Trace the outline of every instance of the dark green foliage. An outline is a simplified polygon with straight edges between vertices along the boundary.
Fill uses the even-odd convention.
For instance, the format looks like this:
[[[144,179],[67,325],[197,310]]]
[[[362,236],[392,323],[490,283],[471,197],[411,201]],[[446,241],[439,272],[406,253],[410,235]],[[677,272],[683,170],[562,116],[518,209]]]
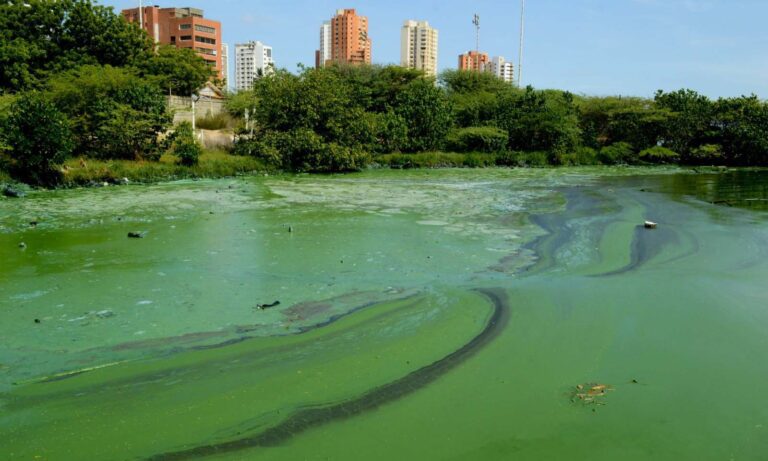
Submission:
[[[642,98],[620,97],[595,97],[579,98],[576,103],[578,107],[580,120],[579,124],[582,131],[582,141],[584,145],[598,149],[616,142],[627,142],[642,149],[654,146],[662,139],[667,124],[671,116],[671,111],[657,107],[654,101]]]
[[[715,144],[707,144],[694,148],[686,159],[688,163],[699,165],[718,165],[723,163],[725,159],[722,146]]]
[[[499,152],[504,150],[508,141],[508,133],[499,128],[485,126],[487,127],[472,127],[456,129],[452,130],[447,137],[447,149],[458,152],[487,152],[492,153]]]
[[[171,45],[162,45],[157,48],[157,52],[136,64],[140,74],[158,86],[167,94],[189,96],[214,76],[214,72],[204,60],[192,50],[187,48],[177,48]]]
[[[570,93],[551,91],[537,91],[528,86],[524,92],[506,92],[501,94],[497,100],[496,119],[497,126],[508,131],[509,135],[508,149],[512,150],[533,151],[545,151],[555,153],[569,152],[579,145],[580,132],[576,110],[573,97]]]
[[[640,151],[638,155],[639,161],[644,162],[658,164],[665,164],[676,163],[680,161],[680,155],[673,151],[664,147],[659,146],[655,146],[650,148]]]
[[[598,163],[597,155],[598,155],[597,150],[590,147],[582,146],[576,148],[573,152],[556,154],[552,163],[564,166],[577,166],[594,165]]]
[[[672,93],[656,92],[655,101],[658,107],[670,111],[671,115],[664,125],[664,145],[681,154],[687,156],[692,149],[711,140],[714,135],[712,121],[714,107],[711,101],[706,97],[688,89],[683,89]]]
[[[452,125],[452,109],[449,101],[444,92],[429,80],[414,80],[401,91],[395,99],[395,113],[403,119],[407,121],[408,137],[404,150],[413,152],[439,149],[444,142],[446,136]]]
[[[597,156],[598,161],[603,164],[609,165],[633,163],[636,159],[635,152],[631,145],[625,142],[619,142],[603,147],[599,152]]]
[[[76,153],[99,158],[155,158],[161,153],[157,137],[166,130],[171,121],[163,95],[157,87],[144,81],[127,70],[108,66],[84,66],[56,77],[49,82],[49,91],[56,106],[69,117],[76,142]]]
[[[176,126],[174,133],[170,137],[169,141],[170,145],[170,153],[178,157],[181,164],[185,166],[192,166],[197,165],[202,149],[196,140],[194,131],[192,127],[191,123],[185,121]]]
[[[722,146],[727,162],[731,164],[742,165],[768,165],[768,105],[753,95],[727,99],[720,99],[715,103],[713,124],[718,130],[717,140]]]
[[[460,127],[480,126],[492,123],[496,114],[496,102],[499,94],[507,92],[518,93],[517,89],[488,73],[481,73],[469,71],[459,71],[449,70],[442,73],[440,79],[441,83],[445,88],[454,108],[455,118],[455,124]]]
[[[85,64],[98,64],[118,66],[130,65],[147,57],[152,53],[153,46],[150,38],[134,24],[127,23],[110,8],[94,4],[89,0],[11,0],[0,3],[0,90],[17,91],[40,86],[42,81],[59,72]]]
[[[73,145],[71,132],[66,117],[49,101],[41,93],[33,92],[21,96],[11,107],[11,113],[4,122],[3,128],[11,155],[11,172],[18,179],[32,184],[49,186],[57,184],[60,180],[61,175],[58,168],[71,153]]]

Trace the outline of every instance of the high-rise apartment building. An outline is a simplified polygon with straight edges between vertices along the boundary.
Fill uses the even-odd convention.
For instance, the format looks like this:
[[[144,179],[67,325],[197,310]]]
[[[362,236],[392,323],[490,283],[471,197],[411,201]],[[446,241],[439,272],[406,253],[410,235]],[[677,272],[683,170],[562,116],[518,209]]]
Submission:
[[[508,83],[512,83],[514,80],[514,67],[511,62],[507,62],[503,56],[497,56],[492,58],[486,68],[486,70],[494,74],[498,78]]]
[[[220,22],[203,18],[204,10],[193,8],[161,8],[157,6],[148,6],[148,7],[128,9],[122,11],[123,16],[129,21],[143,24],[143,27],[155,42],[163,44],[172,44],[180,48],[188,48],[194,50],[215,72],[218,78],[223,78],[221,39],[222,34]]]
[[[315,62],[315,67],[318,68],[324,67],[326,63],[332,59],[332,48],[331,21],[326,21],[321,25],[320,32],[320,48],[316,51]]]
[[[224,88],[228,87],[229,79],[229,49],[227,43],[221,43],[221,53],[222,79],[224,82]]]
[[[364,16],[358,16],[355,9],[340,9],[330,21],[330,62],[342,64],[371,64],[371,41],[368,35],[368,19]],[[325,22],[321,28],[321,37],[320,48],[316,53],[316,64],[320,66],[324,65],[329,61],[324,53],[326,49],[325,34]]]
[[[489,61],[489,57],[487,53],[475,51],[470,51],[466,53],[459,55],[458,61],[459,63],[459,70],[484,71]]]
[[[255,80],[273,71],[273,62],[272,47],[264,45],[261,41],[252,41],[247,43],[235,45],[235,87],[237,91],[247,90],[252,88]]]
[[[404,24],[401,31],[401,65],[404,67],[422,70],[428,76],[437,76],[438,36],[438,30],[429,26],[428,22],[408,20]]]

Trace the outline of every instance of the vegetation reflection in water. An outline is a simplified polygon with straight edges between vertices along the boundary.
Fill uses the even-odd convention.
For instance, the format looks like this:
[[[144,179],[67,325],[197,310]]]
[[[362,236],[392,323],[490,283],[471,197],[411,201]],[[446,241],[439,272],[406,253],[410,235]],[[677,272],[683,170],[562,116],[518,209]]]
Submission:
[[[0,293],[3,338],[10,338],[0,351],[5,390],[0,396],[0,454],[9,459],[336,459],[716,459],[763,459],[768,452],[768,401],[763,392],[768,371],[755,365],[768,351],[764,338],[768,237],[765,212],[739,208],[736,198],[765,198],[764,172],[713,175],[653,170],[576,170],[380,172],[338,177],[305,177],[175,184],[136,191],[173,197],[145,208],[126,193],[120,221],[99,205],[124,191],[69,191],[39,194],[13,211],[0,201],[0,241],[13,269],[3,272]],[[512,322],[486,347],[425,380],[407,379],[465,349],[492,326],[494,307],[475,287],[502,287],[512,309]],[[573,405],[570,398],[577,383],[606,382],[615,389],[600,406]],[[81,220],[55,210],[79,200],[89,202]],[[112,317],[69,321],[108,302]],[[126,243],[123,230],[140,226],[151,231],[144,241]],[[116,362],[113,366],[41,381],[43,376]],[[710,191],[728,189],[733,207],[717,203]],[[38,229],[24,229],[23,220],[47,212]],[[260,312],[251,307],[280,298],[282,305]],[[71,260],[90,253],[94,266],[74,265]],[[654,232],[637,227],[647,218],[660,223]],[[29,244],[27,251],[7,251],[21,238]]]

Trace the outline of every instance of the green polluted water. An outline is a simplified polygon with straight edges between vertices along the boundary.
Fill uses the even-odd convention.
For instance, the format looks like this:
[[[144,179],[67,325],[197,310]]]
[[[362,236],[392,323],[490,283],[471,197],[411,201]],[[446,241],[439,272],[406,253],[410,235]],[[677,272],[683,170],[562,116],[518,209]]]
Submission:
[[[0,459],[99,460],[327,460],[389,459],[452,460],[563,459],[760,460],[768,458],[768,283],[768,171],[697,172],[671,169],[589,169],[374,171],[354,175],[267,177],[34,193],[24,200],[0,200]],[[659,222],[655,230],[642,228],[644,219]],[[127,239],[128,232],[143,232],[144,239]]]

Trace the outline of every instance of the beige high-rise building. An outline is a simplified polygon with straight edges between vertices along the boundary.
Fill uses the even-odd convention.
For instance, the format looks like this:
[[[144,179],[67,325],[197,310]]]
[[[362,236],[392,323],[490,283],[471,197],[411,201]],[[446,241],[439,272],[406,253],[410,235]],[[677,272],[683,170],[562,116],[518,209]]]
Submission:
[[[404,67],[422,70],[428,76],[436,77],[438,66],[438,30],[430,27],[428,21],[419,21],[409,20],[404,23],[401,32],[401,65]]]

